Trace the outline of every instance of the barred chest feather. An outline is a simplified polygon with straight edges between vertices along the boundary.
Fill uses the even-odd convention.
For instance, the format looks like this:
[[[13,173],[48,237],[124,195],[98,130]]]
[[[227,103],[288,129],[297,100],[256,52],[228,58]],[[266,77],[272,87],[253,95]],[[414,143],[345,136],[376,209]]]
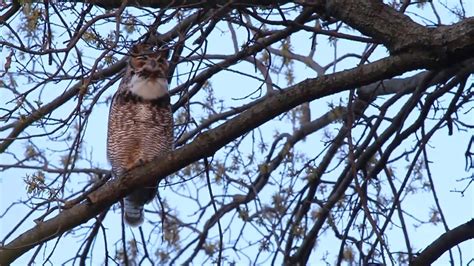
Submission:
[[[131,76],[129,84],[129,91],[136,95],[140,97],[145,100],[151,100],[160,98],[168,94],[168,81],[164,78],[146,78],[137,74]]]

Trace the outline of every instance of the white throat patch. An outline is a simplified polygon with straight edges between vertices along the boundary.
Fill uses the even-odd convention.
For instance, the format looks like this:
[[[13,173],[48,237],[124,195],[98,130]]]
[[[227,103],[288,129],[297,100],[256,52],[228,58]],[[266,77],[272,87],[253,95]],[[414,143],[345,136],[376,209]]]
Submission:
[[[130,82],[129,90],[134,94],[146,100],[151,100],[159,98],[167,94],[168,92],[168,83],[165,78],[149,79],[144,78],[137,75],[133,75]]]

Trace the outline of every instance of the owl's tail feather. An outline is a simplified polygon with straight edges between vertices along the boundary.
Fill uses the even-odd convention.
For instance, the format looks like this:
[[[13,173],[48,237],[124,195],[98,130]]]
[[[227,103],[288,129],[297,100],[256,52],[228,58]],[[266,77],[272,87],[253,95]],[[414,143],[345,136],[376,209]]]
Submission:
[[[133,227],[137,227],[141,225],[143,223],[144,219],[144,213],[143,208],[144,208],[143,204],[138,204],[134,202],[127,198],[125,198],[124,201],[124,216],[125,222],[129,225]]]

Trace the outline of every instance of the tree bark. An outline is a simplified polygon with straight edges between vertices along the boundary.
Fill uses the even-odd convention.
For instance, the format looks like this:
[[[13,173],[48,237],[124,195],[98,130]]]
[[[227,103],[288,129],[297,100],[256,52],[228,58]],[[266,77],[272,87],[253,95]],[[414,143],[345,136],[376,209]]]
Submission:
[[[463,242],[474,238],[474,219],[471,220],[443,234],[431,244],[410,262],[410,265],[414,266],[423,265],[429,265],[436,261],[440,256],[450,249]]]
[[[146,184],[149,176],[158,176],[160,181],[164,177],[201,158],[212,155],[219,149],[239,136],[265,123],[278,115],[295,107],[305,102],[310,101],[332,94],[395,76],[411,70],[417,69],[426,65],[443,66],[447,63],[425,53],[420,52],[415,54],[411,53],[405,53],[387,58],[349,70],[325,76],[315,79],[309,79],[273,95],[236,117],[223,124],[200,135],[191,143],[171,153],[163,158],[158,158],[147,164],[131,171],[122,178],[111,181],[93,193],[89,196],[90,202],[77,205],[60,213],[55,217],[39,224],[0,249],[0,265],[7,265],[39,243],[49,240],[89,220],[116,202],[136,187]]]

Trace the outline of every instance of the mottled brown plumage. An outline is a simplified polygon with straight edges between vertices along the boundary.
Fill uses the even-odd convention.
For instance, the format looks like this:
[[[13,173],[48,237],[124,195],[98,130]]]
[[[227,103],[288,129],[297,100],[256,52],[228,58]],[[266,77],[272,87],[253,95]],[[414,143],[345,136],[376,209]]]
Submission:
[[[168,72],[167,51],[154,51],[150,45],[138,45],[133,47],[126,73],[120,84],[118,89],[113,98],[109,116],[107,147],[108,158],[112,166],[112,171],[115,177],[119,177],[132,168],[149,161],[172,150],[173,146],[173,125],[167,79]],[[138,226],[143,222],[143,206],[153,200],[157,191],[157,181],[154,177],[150,177],[150,186],[138,188],[124,199],[124,218],[129,225]]]

